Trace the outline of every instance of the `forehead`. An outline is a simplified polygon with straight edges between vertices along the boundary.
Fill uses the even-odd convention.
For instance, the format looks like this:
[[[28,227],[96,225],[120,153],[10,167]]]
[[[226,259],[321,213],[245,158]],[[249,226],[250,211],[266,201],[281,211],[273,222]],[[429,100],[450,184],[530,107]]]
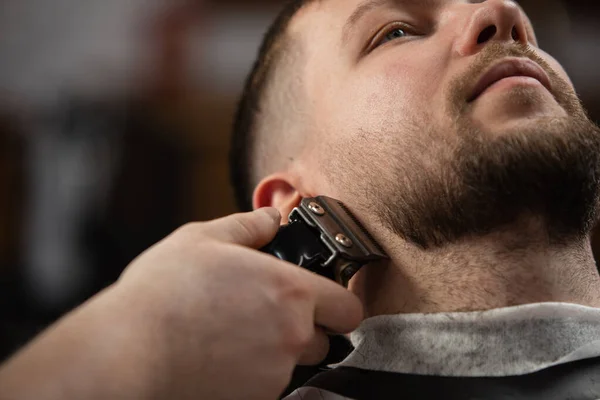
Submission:
[[[344,19],[349,17],[353,11],[365,3],[365,0],[312,0],[299,10],[289,25],[288,30],[293,36],[305,37],[309,32],[314,31],[315,27],[327,27],[331,33],[333,28],[337,28]]]
[[[308,58],[308,64],[310,64],[310,58],[321,64],[323,56],[331,56],[330,49],[338,49],[344,27],[348,20],[355,11],[365,3],[365,0],[312,0],[298,11],[290,23],[287,29],[289,36],[302,46],[304,56]]]

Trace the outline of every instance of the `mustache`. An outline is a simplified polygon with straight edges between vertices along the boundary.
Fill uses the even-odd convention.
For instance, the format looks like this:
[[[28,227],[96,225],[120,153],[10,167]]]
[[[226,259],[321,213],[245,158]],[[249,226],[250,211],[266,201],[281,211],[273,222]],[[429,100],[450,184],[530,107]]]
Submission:
[[[459,108],[457,111],[461,113],[467,106],[466,101],[474,89],[484,72],[501,60],[510,57],[526,58],[538,64],[548,75],[552,84],[552,95],[556,98],[558,102],[563,104],[568,103],[572,104],[573,98],[577,96],[574,91],[568,83],[558,75],[554,69],[528,45],[519,43],[509,44],[494,42],[487,45],[481,51],[474,62],[467,71],[454,79],[450,85],[450,100],[452,105]]]

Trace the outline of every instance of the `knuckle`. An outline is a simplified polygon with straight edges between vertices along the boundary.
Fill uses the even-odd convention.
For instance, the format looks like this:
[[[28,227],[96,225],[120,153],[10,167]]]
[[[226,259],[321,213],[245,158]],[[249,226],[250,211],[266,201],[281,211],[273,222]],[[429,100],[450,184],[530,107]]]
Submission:
[[[300,279],[294,279],[288,274],[283,274],[277,280],[276,286],[275,303],[280,310],[280,315],[282,315],[281,334],[281,344],[286,352],[290,352],[296,355],[302,352],[311,341],[314,331],[312,296],[310,288]]]
[[[172,247],[187,254],[205,255],[210,254],[214,257],[219,254],[220,244],[219,242],[210,238],[205,232],[205,222],[190,222],[177,229],[170,237],[169,241]]]
[[[179,237],[183,237],[185,238],[192,237],[196,237],[202,234],[205,224],[202,222],[188,222],[182,226],[177,229],[174,234]]]
[[[252,239],[255,235],[256,229],[255,223],[249,219],[240,217],[233,220],[234,225],[234,229],[232,231],[233,239],[237,241],[248,241]]]
[[[295,355],[301,354],[310,343],[314,334],[314,328],[312,324],[305,321],[300,321],[297,319],[290,318],[290,320],[282,330],[281,343],[285,350]]]
[[[283,304],[294,303],[306,303],[310,301],[312,297],[312,289],[307,285],[303,279],[299,279],[298,277],[290,276],[290,274],[284,274],[284,276],[279,276],[276,283],[278,301]]]

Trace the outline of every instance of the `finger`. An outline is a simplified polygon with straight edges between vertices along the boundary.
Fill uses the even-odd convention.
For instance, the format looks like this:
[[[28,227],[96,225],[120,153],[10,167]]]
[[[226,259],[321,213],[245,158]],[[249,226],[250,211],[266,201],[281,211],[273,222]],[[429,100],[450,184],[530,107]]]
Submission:
[[[330,293],[323,291],[319,295],[315,308],[315,324],[325,327],[332,333],[349,333],[358,328],[363,319],[363,306],[360,300],[352,293],[340,286],[338,286],[344,293]]]
[[[326,278],[304,270],[298,272],[306,279],[308,279],[307,285],[314,291],[314,324],[326,328],[329,332],[336,333],[349,333],[358,327],[363,318],[363,305],[357,296],[340,285]]]
[[[278,230],[281,218],[280,213],[274,208],[261,208],[252,212],[236,214],[205,223],[203,227],[205,235],[217,240],[241,245],[246,247],[259,248],[269,243],[275,236]]]
[[[329,351],[329,339],[324,330],[321,328],[315,326],[315,332],[310,342],[306,347],[306,349],[300,357],[298,364],[306,366],[317,365],[321,363],[326,358]]]

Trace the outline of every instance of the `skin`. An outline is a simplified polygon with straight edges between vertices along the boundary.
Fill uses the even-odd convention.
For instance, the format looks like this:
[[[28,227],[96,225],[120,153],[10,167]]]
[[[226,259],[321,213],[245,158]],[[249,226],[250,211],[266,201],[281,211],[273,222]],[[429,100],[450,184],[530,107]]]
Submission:
[[[310,116],[304,149],[288,166],[262,180],[254,194],[255,207],[275,206],[270,208],[183,227],[133,261],[118,282],[57,323],[0,368],[0,396],[4,399],[125,399],[140,398],[275,399],[283,391],[297,362],[315,363],[324,358],[328,346],[324,330],[346,334],[359,326],[365,308],[366,316],[402,312],[431,312],[479,310],[531,302],[560,301],[599,307],[599,281],[586,234],[558,243],[550,237],[546,219],[526,214],[485,235],[468,235],[445,245],[426,248],[404,239],[385,224],[378,210],[383,198],[369,198],[369,193],[385,193],[396,172],[380,162],[398,159],[435,174],[448,167],[448,150],[460,144],[460,126],[477,127],[490,138],[512,135],[515,129],[533,135],[536,126],[558,126],[570,113],[568,103],[539,85],[514,81],[487,93],[467,107],[453,107],[449,100],[462,93],[456,79],[472,71],[481,51],[492,43],[508,43],[514,26],[523,45],[536,43],[523,15],[513,3],[495,0],[474,4],[462,1],[415,2],[410,14],[397,7],[378,8],[350,32],[351,36],[340,44],[344,22],[357,6],[358,0],[317,1],[302,10],[289,29],[306,47],[302,89],[309,102],[303,109]],[[275,237],[282,213],[286,216],[302,197],[326,194],[346,202],[389,253],[391,261],[363,268],[350,284],[349,291],[328,280],[256,251]],[[435,27],[428,36],[404,39],[384,45],[364,57],[359,50],[386,23],[409,18]],[[571,87],[563,70],[549,55],[534,49],[567,88]],[[481,31],[491,24],[497,25],[497,35],[484,46],[476,44]]]
[[[210,222],[186,225],[141,255],[128,267],[119,281],[71,313],[45,332],[0,368],[0,397],[7,400],[22,399],[275,399],[285,388],[297,363],[317,363],[326,356],[329,344],[323,329],[346,334],[356,328],[362,319],[362,307],[357,298],[338,284],[253,249],[266,245],[277,233],[281,215],[274,209],[262,209],[251,213],[234,215]]]
[[[586,119],[578,108],[573,87],[565,71],[554,58],[538,48],[533,29],[523,11],[514,2],[502,0],[479,2],[440,0],[429,2],[384,2],[373,9],[344,35],[345,22],[362,1],[356,0],[332,0],[313,3],[301,11],[289,30],[304,47],[306,63],[303,69],[304,97],[308,98],[312,117],[303,133],[308,138],[304,150],[287,168],[263,179],[254,193],[254,206],[275,206],[286,216],[302,197],[325,194],[345,202],[387,251],[391,261],[363,268],[351,282],[349,289],[361,298],[368,316],[396,313],[470,311],[539,302],[559,301],[600,307],[600,281],[586,234],[557,245],[552,241],[542,219],[525,213],[488,235],[471,235],[432,249],[425,249],[400,236],[387,227],[377,209],[383,205],[380,198],[371,194],[385,191],[400,179],[396,171],[390,172],[392,160],[403,160],[435,175],[447,168],[451,150],[460,144],[466,127],[481,130],[485,141],[518,132],[536,134],[541,126],[550,127],[579,112],[578,119]],[[536,81],[506,80],[467,105],[467,96],[482,72],[477,66],[481,55],[492,48],[525,48],[552,78],[553,93]],[[405,22],[414,28],[405,28],[409,35],[377,46],[370,46],[371,40],[395,22]],[[484,43],[477,43],[481,33],[491,25],[496,27],[496,34]],[[499,50],[487,56],[499,59],[508,55]],[[420,183],[406,180],[403,187]]]

